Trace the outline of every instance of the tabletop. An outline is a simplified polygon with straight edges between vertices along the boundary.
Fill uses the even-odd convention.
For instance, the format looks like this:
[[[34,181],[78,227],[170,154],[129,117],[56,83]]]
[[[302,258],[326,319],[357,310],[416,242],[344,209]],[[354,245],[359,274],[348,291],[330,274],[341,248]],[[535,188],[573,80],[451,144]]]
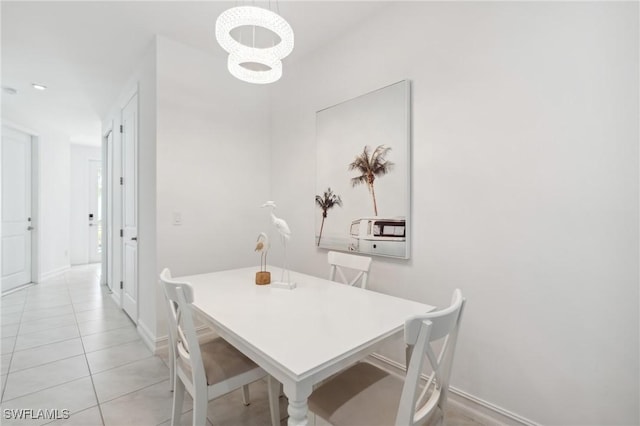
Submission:
[[[290,290],[255,284],[256,267],[251,267],[176,278],[176,280],[189,282],[194,288],[194,307],[216,326],[232,333],[245,347],[276,364],[293,379],[300,380],[312,375],[325,366],[373,345],[402,330],[406,318],[434,310],[432,306],[299,273],[291,272],[291,279],[296,282],[297,288]]]

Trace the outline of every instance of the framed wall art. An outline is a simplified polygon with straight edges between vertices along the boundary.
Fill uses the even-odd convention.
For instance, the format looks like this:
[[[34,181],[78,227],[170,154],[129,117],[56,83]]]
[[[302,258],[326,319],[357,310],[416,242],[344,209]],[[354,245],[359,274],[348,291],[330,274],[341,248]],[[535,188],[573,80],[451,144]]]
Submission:
[[[410,210],[410,81],[404,80],[322,110],[316,113],[317,137],[317,173],[315,203],[315,242],[318,247],[334,250],[409,259]]]

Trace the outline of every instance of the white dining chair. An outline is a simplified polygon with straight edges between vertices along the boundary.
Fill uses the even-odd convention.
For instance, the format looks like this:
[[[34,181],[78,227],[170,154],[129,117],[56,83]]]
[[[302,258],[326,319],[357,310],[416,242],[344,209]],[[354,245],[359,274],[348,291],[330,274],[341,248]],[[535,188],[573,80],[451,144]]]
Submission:
[[[361,362],[338,374],[314,391],[309,399],[309,409],[334,426],[409,426],[444,422],[444,408],[446,403],[452,364],[461,318],[465,303],[460,290],[455,290],[450,306],[442,310],[410,318],[405,322],[405,339],[407,347],[407,372],[404,378],[392,374],[366,362]],[[429,362],[432,372],[425,384],[420,383],[425,357]],[[438,356],[433,352],[432,343],[444,342]]]
[[[332,251],[329,251],[327,255],[328,262],[330,266],[329,280],[336,281],[336,274],[342,283],[358,287],[365,289],[367,285],[369,271],[372,261],[371,257],[350,254]],[[353,275],[347,279],[347,274]]]
[[[248,405],[248,384],[267,377],[271,422],[273,426],[280,426],[279,401],[279,383],[252,361],[223,339],[219,337],[202,342],[198,340],[193,320],[192,305],[194,298],[193,290],[190,284],[172,280],[170,271],[165,268],[159,276],[168,302],[169,334],[173,349],[169,351],[174,361],[171,374],[174,382],[173,408],[171,422],[172,426],[179,425],[185,389],[193,399],[193,426],[202,426],[206,424],[208,402],[242,387],[244,404]]]
[[[164,294],[165,302],[165,307],[167,312],[168,324],[168,340],[169,376],[169,388],[172,393],[174,389],[175,379],[175,367],[177,359],[177,348],[176,344],[178,340],[175,327],[171,326],[175,321],[170,320],[175,317],[178,309],[177,303],[168,299],[166,292],[164,289],[164,283],[160,280],[162,294]],[[247,384],[243,388],[243,403],[248,406],[250,402],[249,395],[249,389]],[[212,340],[212,336],[208,335],[200,338],[200,345],[206,344],[208,340]]]

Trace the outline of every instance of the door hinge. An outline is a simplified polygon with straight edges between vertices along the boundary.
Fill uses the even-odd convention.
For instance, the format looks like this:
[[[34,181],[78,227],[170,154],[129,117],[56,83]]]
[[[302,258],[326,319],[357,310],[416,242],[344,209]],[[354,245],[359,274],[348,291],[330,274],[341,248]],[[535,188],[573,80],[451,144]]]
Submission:
[[[124,178],[122,177],[120,177],[120,185],[123,185],[124,183]]]
[[[120,281],[120,289],[123,289],[123,281]]]
[[[123,235],[123,229],[120,229],[120,236],[122,239]]]
[[[120,125],[120,133],[123,133],[123,125]]]

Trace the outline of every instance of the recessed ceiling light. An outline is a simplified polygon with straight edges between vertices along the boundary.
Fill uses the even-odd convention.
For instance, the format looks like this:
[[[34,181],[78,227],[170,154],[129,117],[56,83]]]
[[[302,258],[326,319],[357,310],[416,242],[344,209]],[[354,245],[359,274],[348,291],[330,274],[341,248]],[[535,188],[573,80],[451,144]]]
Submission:
[[[32,83],[32,87],[35,89],[44,91],[45,90],[48,88],[44,85],[37,83]]]
[[[3,86],[2,88],[3,92],[10,95],[14,95],[17,94],[17,90],[15,88]]]

